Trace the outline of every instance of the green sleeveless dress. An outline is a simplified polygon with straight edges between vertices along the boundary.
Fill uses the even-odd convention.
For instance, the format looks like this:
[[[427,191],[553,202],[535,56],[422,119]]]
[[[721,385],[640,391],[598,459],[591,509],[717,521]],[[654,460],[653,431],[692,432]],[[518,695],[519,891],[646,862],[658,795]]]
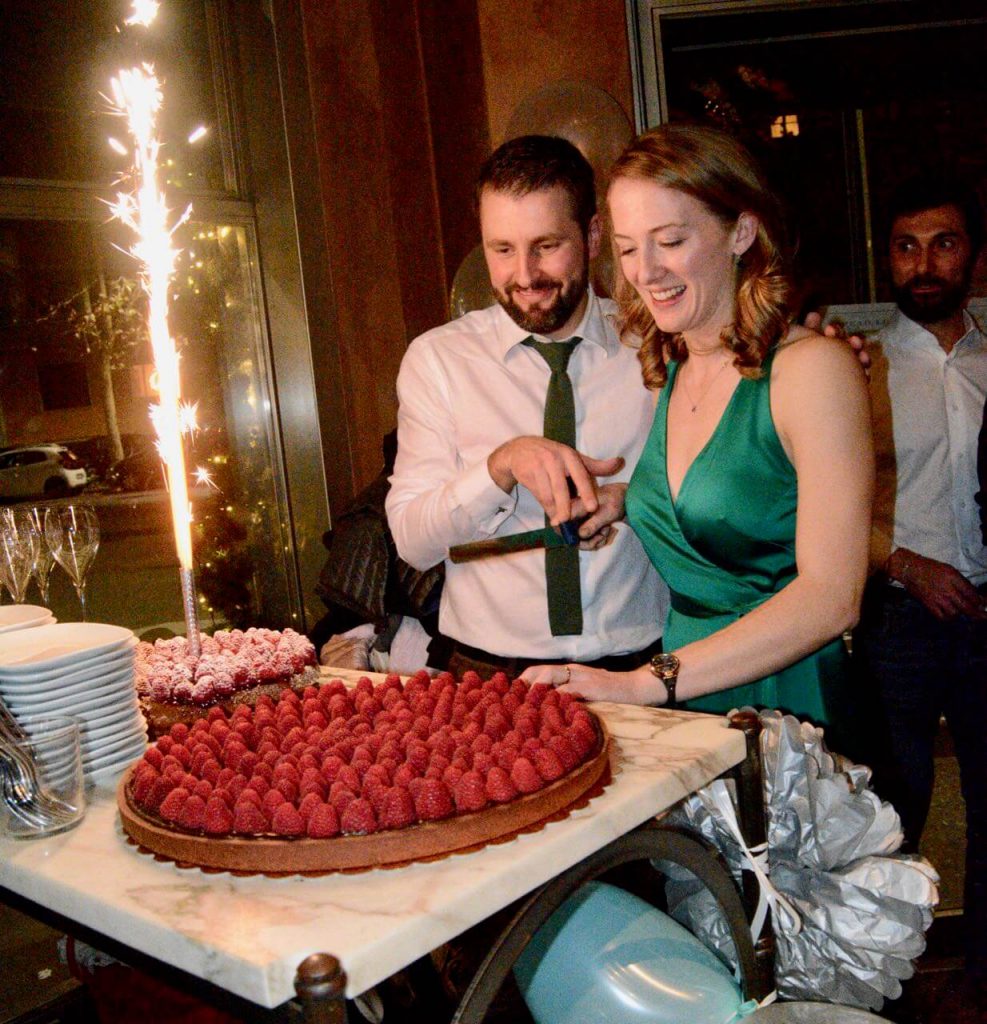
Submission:
[[[675,502],[671,499],[666,470],[667,409],[678,366],[672,361],[667,384],[661,391],[651,432],[626,494],[627,517],[652,561],[671,590],[671,605],[663,640],[665,650],[672,651],[724,628],[778,592],[795,577],[796,475],[776,433],[770,410],[770,377],[773,351],[765,360],[759,380],[742,378],[711,438],[690,466]],[[816,652],[781,671],[757,681],[689,701],[689,710],[722,713],[746,705],[777,708],[825,725],[836,717],[846,676],[847,653],[840,637]]]

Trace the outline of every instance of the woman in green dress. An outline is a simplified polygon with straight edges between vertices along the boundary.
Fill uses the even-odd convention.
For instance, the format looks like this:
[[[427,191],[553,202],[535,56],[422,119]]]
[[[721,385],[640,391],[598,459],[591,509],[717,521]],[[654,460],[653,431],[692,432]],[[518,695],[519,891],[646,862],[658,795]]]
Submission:
[[[626,515],[673,594],[664,637],[665,657],[631,673],[608,673],[578,665],[537,667],[524,678],[552,683],[587,698],[663,706],[671,697],[690,709],[721,712],[747,704],[776,707],[822,723],[832,721],[843,683],[843,632],[855,623],[866,572],[874,468],[865,378],[850,346],[793,324],[777,205],[752,158],[733,138],[705,127],[673,125],[652,130],[630,144],[613,169],[608,197],[617,263],[622,337],[639,345],[645,384],[659,394],[653,427],[626,494]]]

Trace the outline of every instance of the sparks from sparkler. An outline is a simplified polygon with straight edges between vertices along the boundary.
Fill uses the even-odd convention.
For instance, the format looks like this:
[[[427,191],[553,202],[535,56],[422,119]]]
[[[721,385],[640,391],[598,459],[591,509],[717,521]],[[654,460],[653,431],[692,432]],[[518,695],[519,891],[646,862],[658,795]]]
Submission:
[[[124,22],[127,26],[134,25],[140,25],[147,28],[153,21],[157,15],[160,4],[157,0],[133,0],[132,5],[133,13]]]

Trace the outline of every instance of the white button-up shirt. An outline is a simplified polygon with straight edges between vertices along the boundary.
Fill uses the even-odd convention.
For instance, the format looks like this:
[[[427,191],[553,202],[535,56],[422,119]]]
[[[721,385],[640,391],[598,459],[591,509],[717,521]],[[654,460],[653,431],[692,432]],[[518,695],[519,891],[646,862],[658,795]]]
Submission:
[[[975,585],[987,581],[987,548],[983,543],[974,496],[978,490],[976,467],[977,440],[987,393],[987,340],[969,313],[963,313],[967,331],[947,355],[933,334],[898,311],[890,324],[878,333],[872,355],[871,394],[877,458],[877,487],[871,555],[875,567],[881,567],[894,549],[902,547],[953,566]]]
[[[550,370],[542,356],[520,343],[529,336],[497,305],[469,314],[420,336],[408,348],[398,378],[398,453],[387,501],[388,519],[400,557],[422,569],[444,560],[450,546],[544,527],[544,512],[529,491],[519,486],[507,495],[491,479],[486,460],[494,448],[518,436],[541,435]],[[552,637],[548,620],[544,551],[533,550],[459,564],[447,563],[439,623],[443,634],[500,656],[586,660],[643,649],[661,635],[669,595],[627,523],[618,523],[614,540],[600,550],[579,552],[584,628],[582,635]],[[635,353],[621,344],[612,325],[613,303],[591,293],[586,313],[575,334],[584,340],[574,351],[567,369],[573,385],[578,450],[593,457],[624,456],[623,471],[599,482],[627,481],[641,452],[653,414],[652,398],[644,387]]]

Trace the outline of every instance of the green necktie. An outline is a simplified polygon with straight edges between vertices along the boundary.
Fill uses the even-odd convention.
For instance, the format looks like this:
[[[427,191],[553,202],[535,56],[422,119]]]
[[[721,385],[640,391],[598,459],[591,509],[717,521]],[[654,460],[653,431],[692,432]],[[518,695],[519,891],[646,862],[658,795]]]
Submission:
[[[564,342],[540,342],[528,337],[523,343],[539,353],[548,365],[551,371],[546,397],[543,434],[545,438],[576,448],[575,410],[572,386],[567,367],[571,354],[582,339],[574,338]],[[579,551],[577,547],[546,548],[545,557],[549,621],[552,636],[582,634],[583,623],[579,568]],[[546,526],[550,522],[546,515]]]

